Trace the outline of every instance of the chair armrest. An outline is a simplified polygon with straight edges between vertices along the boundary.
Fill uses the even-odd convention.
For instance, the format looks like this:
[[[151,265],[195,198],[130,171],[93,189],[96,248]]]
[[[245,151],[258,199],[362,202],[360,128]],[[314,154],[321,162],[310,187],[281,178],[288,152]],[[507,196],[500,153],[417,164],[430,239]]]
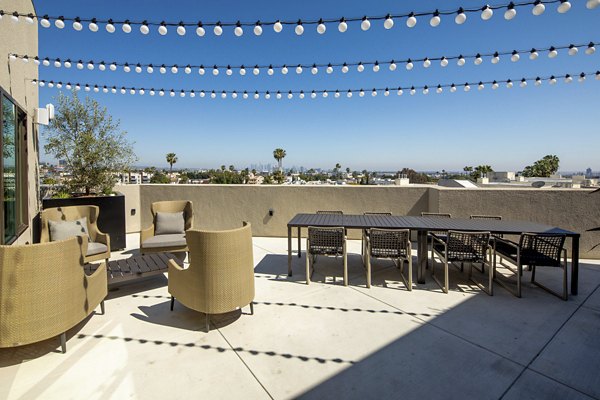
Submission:
[[[145,240],[146,240],[154,236],[154,224],[151,225],[151,226],[147,228],[142,230],[140,233],[140,247],[141,247]]]
[[[430,233],[431,238],[432,236],[432,241],[436,241],[445,246],[447,245],[446,241],[444,240],[443,240],[435,234],[434,233]]]
[[[169,272],[170,274],[172,270],[175,272],[179,272],[184,271],[184,268],[183,268],[176,263],[173,259],[170,259],[168,262],[168,266]]]
[[[493,246],[495,249],[497,241],[498,242],[501,242],[505,244],[513,247],[518,250],[519,249],[519,245],[516,243],[510,240],[502,238],[496,237],[491,237],[492,240],[494,244]]]
[[[106,245],[109,250],[110,248],[110,236],[109,234],[98,231],[97,230],[96,237],[96,242],[105,244]]]
[[[93,274],[84,276],[87,282],[87,297],[89,301],[91,306],[95,307],[102,301],[106,298],[108,293],[107,270],[107,266],[104,261]]]

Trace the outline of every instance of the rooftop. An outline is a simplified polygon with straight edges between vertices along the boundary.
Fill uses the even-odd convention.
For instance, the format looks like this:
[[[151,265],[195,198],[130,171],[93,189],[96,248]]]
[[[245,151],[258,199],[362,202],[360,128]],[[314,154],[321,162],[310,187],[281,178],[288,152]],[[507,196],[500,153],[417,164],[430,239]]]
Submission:
[[[581,260],[579,294],[564,302],[527,283],[529,272],[525,272],[523,298],[518,299],[497,285],[493,297],[484,294],[456,269],[452,270],[450,294],[443,294],[429,276],[425,285],[415,285],[412,292],[406,291],[392,262],[374,261],[372,288],[367,290],[360,255],[360,240],[348,242],[350,287],[342,286],[341,260],[319,257],[311,285],[305,285],[304,259],[293,258],[294,277],[286,276],[287,246],[286,239],[254,237],[256,297],[254,315],[246,315],[249,309],[211,317],[211,331],[204,332],[204,316],[176,302],[174,312],[169,311],[167,276],[160,276],[113,288],[106,302],[106,315],[95,314],[68,332],[67,353],[61,355],[57,339],[17,348],[0,349],[0,398],[64,398],[70,395],[81,398],[297,398],[390,398],[402,393],[405,398],[600,398],[599,353],[600,309],[600,261]],[[128,235],[128,248],[138,249],[138,234]],[[128,250],[115,257],[128,257],[137,250]]]

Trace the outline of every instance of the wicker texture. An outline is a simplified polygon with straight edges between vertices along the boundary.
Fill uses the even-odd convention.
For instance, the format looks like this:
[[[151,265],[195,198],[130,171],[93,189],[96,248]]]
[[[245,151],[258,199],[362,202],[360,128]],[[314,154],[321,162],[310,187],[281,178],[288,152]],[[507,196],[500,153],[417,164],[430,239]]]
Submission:
[[[87,241],[83,236],[62,241],[22,246],[0,246],[0,347],[10,347],[34,343],[60,335],[86,318],[103,301],[107,294],[107,276],[106,267],[104,263],[90,276],[85,275],[83,267],[84,255],[87,248]]]
[[[561,262],[560,257],[566,239],[565,235],[550,235],[528,234],[522,234],[520,240],[520,260],[522,265],[539,266],[548,266],[561,267]]]
[[[97,220],[99,213],[99,207],[91,205],[85,205],[81,206],[75,206],[59,207],[44,209],[41,213],[41,229],[40,242],[45,243],[50,242],[50,236],[49,221],[74,221],[86,217],[88,225],[87,228],[91,242],[101,243],[107,246],[107,251],[87,256],[85,258],[86,263],[99,260],[104,260],[108,261],[110,257],[110,238],[108,234],[100,232],[97,225]]]
[[[185,233],[190,253],[190,263],[189,268],[183,269],[172,259],[169,263],[169,280],[168,285],[169,293],[180,302],[191,309],[208,314],[218,314],[232,311],[250,304],[255,296],[253,251],[251,225],[244,222],[244,226],[238,229],[222,231],[211,231],[189,230]]]
[[[446,252],[445,257],[451,262],[455,261],[472,262],[481,262],[485,261],[490,239],[490,232],[471,232],[449,231],[445,239],[446,245]],[[437,243],[433,245],[435,250],[443,250],[443,245]]]
[[[368,230],[368,234],[366,237],[366,245],[365,258],[367,285],[368,289],[371,285],[371,258],[389,258],[398,263],[402,280],[410,292],[412,289],[412,259],[410,237],[410,230],[406,229],[383,229],[373,228]],[[408,262],[408,281],[404,276],[403,272],[404,262]]]
[[[317,255],[329,255],[334,256],[339,255],[343,255],[344,249],[343,250],[345,239],[345,232],[343,227],[322,228],[308,227],[308,239],[309,246],[307,250],[310,254]]]
[[[184,229],[187,231],[193,227],[193,205],[191,201],[181,200],[175,201],[162,201],[152,203],[151,208],[153,223],[147,228],[142,230],[140,234],[140,249],[142,254],[148,253],[167,252],[185,252],[189,251],[187,245],[183,246],[151,247],[144,247],[144,243],[146,240],[155,236],[155,227],[156,213],[159,212],[171,213],[178,212],[183,212],[185,222]]]

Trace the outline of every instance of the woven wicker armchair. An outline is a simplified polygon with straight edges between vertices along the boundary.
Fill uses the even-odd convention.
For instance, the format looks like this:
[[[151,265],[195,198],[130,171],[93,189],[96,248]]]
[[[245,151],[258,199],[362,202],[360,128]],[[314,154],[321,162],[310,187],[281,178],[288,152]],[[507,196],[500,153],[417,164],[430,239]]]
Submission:
[[[97,220],[99,213],[99,206],[87,205],[83,206],[74,206],[60,207],[44,209],[41,213],[41,231],[40,242],[45,243],[55,240],[51,236],[51,230],[50,226],[51,222],[71,222],[85,218],[87,219],[87,231],[89,235],[89,241],[85,258],[86,263],[99,260],[104,260],[108,262],[110,255],[110,238],[108,234],[100,232],[97,225]]]
[[[193,210],[192,201],[162,201],[152,203],[151,208],[153,221],[151,226],[141,231],[140,238],[140,251],[142,254],[164,252],[189,252],[185,236],[185,232],[162,234],[157,233],[157,213],[178,213],[183,212],[184,223],[183,230],[186,231],[192,228],[193,224]]]
[[[523,271],[523,266],[527,265],[532,269],[531,282],[537,286],[554,295],[564,300],[568,300],[567,281],[567,250],[563,247],[567,236],[560,234],[544,234],[524,233],[521,236],[518,244],[508,240],[499,238],[495,238],[493,243],[494,251],[494,255],[502,256],[506,260],[515,265],[514,269],[509,264],[502,263],[503,266],[508,269],[516,275],[516,291],[512,291],[504,280],[496,271],[497,265],[495,256],[493,268],[496,280],[500,285],[518,297],[521,297],[521,278]],[[563,289],[562,294],[552,290],[536,281],[535,278],[536,267],[557,267],[562,269],[563,281]]]
[[[412,261],[410,235],[410,229],[381,229],[373,228],[368,230],[368,234],[365,239],[366,244],[365,249],[365,259],[367,283],[367,287],[371,288],[371,258],[388,258],[393,260],[396,265],[400,270],[400,276],[408,291],[412,291]],[[404,263],[408,262],[408,281],[404,275]]]
[[[244,222],[243,227],[237,229],[221,231],[211,231],[189,230],[185,233],[190,253],[190,264],[187,269],[183,269],[173,260],[169,261],[168,289],[171,296],[171,311],[173,308],[175,299],[187,307],[206,314],[206,329],[209,330],[209,315],[229,312],[249,305],[253,315],[253,301],[255,293],[253,249],[251,227],[249,223]]]
[[[446,294],[449,290],[449,274],[448,267],[450,263],[461,262],[461,271],[463,263],[469,263],[469,279],[489,295],[493,295],[493,270],[488,263],[491,257],[490,232],[471,232],[455,231],[449,230],[443,240],[433,234],[431,261],[432,265],[432,276],[435,281]],[[488,264],[488,282],[487,288],[473,278],[472,271],[474,263]],[[435,274],[435,256],[438,256],[444,264],[444,284],[440,283]]]
[[[104,300],[107,295],[107,271],[104,262],[91,276],[85,275],[83,266],[87,244],[86,237],[76,237],[62,241],[21,246],[0,246],[0,348],[20,346],[45,340],[53,337],[60,336],[62,351],[66,353],[66,331],[85,319],[99,304],[104,314]]]
[[[310,284],[311,277],[314,270],[313,264],[316,263],[318,255],[331,256],[337,257],[342,255],[343,261],[344,286],[348,285],[347,255],[346,246],[346,235],[344,227],[308,227],[308,232],[306,250],[306,285]]]

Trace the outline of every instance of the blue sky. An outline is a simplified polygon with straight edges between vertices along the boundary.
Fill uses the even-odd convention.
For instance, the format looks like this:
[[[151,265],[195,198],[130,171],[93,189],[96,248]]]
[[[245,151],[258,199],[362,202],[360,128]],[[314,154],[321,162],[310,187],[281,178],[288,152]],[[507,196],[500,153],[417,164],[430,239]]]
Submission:
[[[366,97],[305,99],[259,100],[191,98],[89,93],[116,117],[133,142],[139,165],[166,166],[165,153],[174,151],[178,156],[177,168],[216,167],[225,164],[242,168],[254,163],[273,163],[272,150],[280,146],[288,152],[283,165],[331,168],[337,163],[355,170],[398,170],[406,166],[417,170],[461,170],[466,165],[490,164],[495,170],[518,170],[549,153],[559,155],[562,171],[600,170],[600,131],[597,118],[600,101],[600,82],[590,77],[583,83],[549,85],[506,88],[450,92],[396,96],[369,95],[373,87],[416,86],[485,81],[591,72],[600,69],[600,50],[590,57],[581,48],[578,56],[568,56],[565,50],[552,60],[543,52],[535,62],[524,56],[515,64],[505,56],[494,66],[488,57],[479,67],[470,60],[461,68],[453,61],[444,69],[436,61],[426,70],[418,62],[410,72],[401,63],[393,73],[385,66],[376,74],[368,67],[360,74],[354,67],[345,75],[338,69],[328,76],[322,69],[315,77],[310,72],[253,76],[249,68],[246,76],[219,74],[175,74],[93,71],[40,66],[40,79],[150,88],[225,90],[278,90],[365,89]],[[456,26],[453,16],[444,16],[438,28],[429,27],[429,17],[420,18],[415,28],[407,28],[404,20],[396,20],[393,28],[385,31],[382,21],[373,21],[370,31],[362,32],[358,23],[350,23],[347,33],[338,33],[337,24],[328,24],[326,34],[318,35],[314,26],[306,26],[304,35],[298,37],[288,25],[278,35],[268,26],[261,37],[254,36],[249,27],[239,39],[230,27],[218,38],[208,29],[205,37],[197,37],[191,27],[183,38],[170,29],[169,35],[160,36],[154,27],[149,35],[141,35],[136,25],[131,34],[106,32],[102,24],[98,33],[73,31],[69,22],[65,29],[39,29],[39,55],[64,59],[164,64],[240,65],[333,63],[447,56],[596,42],[600,8],[588,11],[583,0],[570,0],[573,6],[567,14],[556,13],[556,4],[547,5],[545,14],[533,17],[530,8],[518,8],[518,15],[511,22],[503,19],[504,10],[497,10],[490,21],[482,21],[478,14],[470,14],[466,24]],[[272,0],[199,2],[190,0],[104,1],[53,0],[35,2],[37,13],[43,15],[121,20],[178,21],[237,21],[314,19],[399,14],[415,11],[446,10],[483,6],[483,1],[366,1],[362,0],[281,2]],[[51,103],[58,90],[40,87],[40,104]]]

